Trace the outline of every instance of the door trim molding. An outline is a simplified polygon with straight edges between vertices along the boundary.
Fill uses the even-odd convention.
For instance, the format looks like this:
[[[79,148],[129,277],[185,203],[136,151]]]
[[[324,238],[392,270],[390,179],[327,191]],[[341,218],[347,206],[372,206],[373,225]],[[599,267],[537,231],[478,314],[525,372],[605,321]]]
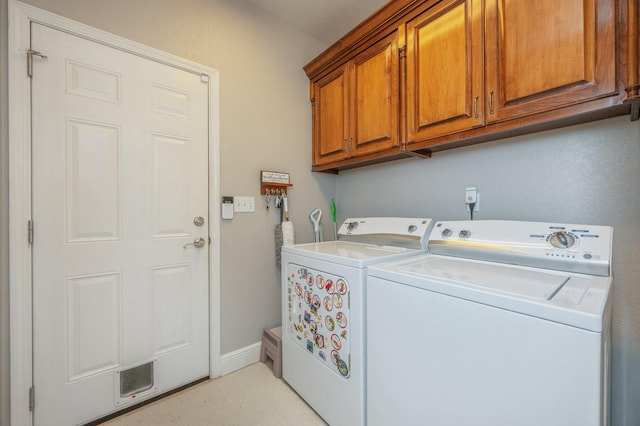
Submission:
[[[27,75],[27,50],[30,46],[30,23],[35,22],[161,63],[191,72],[208,76],[209,80],[209,213],[211,241],[209,265],[210,353],[210,377],[221,376],[220,313],[220,217],[217,213],[220,209],[220,133],[219,74],[218,70],[192,62],[43,10],[15,0],[9,0],[8,67],[9,131],[9,277],[10,335],[10,389],[11,425],[32,425],[33,417],[29,409],[29,389],[33,383],[32,334],[32,263],[31,248],[27,239],[27,228],[31,215],[31,96],[30,81]]]

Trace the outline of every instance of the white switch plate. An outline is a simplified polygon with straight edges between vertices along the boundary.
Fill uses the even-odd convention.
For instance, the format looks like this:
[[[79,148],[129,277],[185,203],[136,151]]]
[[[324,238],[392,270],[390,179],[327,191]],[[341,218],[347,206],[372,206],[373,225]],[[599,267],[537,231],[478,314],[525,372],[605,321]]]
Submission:
[[[242,213],[245,212],[255,212],[255,197],[234,196],[234,212]]]

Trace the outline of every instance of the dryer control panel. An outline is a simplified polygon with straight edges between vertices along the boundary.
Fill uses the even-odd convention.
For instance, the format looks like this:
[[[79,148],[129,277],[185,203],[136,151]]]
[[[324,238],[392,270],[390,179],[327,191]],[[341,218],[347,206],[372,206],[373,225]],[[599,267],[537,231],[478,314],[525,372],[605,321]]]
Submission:
[[[426,249],[427,238],[432,225],[432,220],[427,218],[382,217],[367,217],[363,218],[347,218],[338,230],[338,240],[357,242],[381,245],[419,249],[423,250]]]
[[[604,276],[610,276],[612,248],[612,228],[608,226],[580,225],[536,222],[490,220],[478,220],[476,221],[440,221],[435,224],[429,238],[428,249],[430,253],[527,266]]]

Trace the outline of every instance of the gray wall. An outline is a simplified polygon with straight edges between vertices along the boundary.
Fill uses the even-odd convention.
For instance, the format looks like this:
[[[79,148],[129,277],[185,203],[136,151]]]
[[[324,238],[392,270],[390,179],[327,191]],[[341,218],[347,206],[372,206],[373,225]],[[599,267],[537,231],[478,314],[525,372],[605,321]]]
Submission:
[[[632,122],[627,116],[434,154],[431,159],[410,159],[344,172],[338,176],[337,197],[340,218],[365,215],[398,216],[420,216],[452,220],[468,218],[464,202],[464,187],[476,185],[480,195],[480,210],[474,215],[474,219],[504,219],[610,225],[614,226],[614,264],[612,375],[612,425],[617,426],[635,426],[640,424],[640,138],[640,121]]]
[[[8,189],[7,150],[8,130],[6,125],[7,121],[7,98],[6,94],[8,90],[7,71],[7,5],[6,0],[0,0],[0,95],[0,154],[0,222],[1,226],[0,237],[0,337],[0,425],[8,425],[9,407],[9,358],[8,354],[9,344],[9,316],[8,301],[9,297],[8,274],[7,236],[8,230],[8,216],[7,212],[8,206]]]
[[[221,353],[225,354],[260,341],[262,328],[280,325],[280,292],[279,271],[275,265],[273,229],[280,219],[275,208],[266,209],[260,197],[259,170],[289,171],[294,186],[290,191],[291,219],[295,226],[297,242],[313,241],[313,233],[307,215],[316,206],[328,212],[330,199],[335,196],[335,176],[311,173],[311,122],[308,81],[301,67],[327,47],[323,44],[280,22],[246,2],[234,0],[109,0],[27,0],[29,4],[219,70],[220,88],[221,189],[223,195],[255,196],[257,206],[255,214],[236,214],[232,221],[223,221],[221,229]],[[9,425],[8,317],[7,242],[7,160],[4,154],[2,165],[2,277],[0,315],[0,424]],[[6,84],[7,0],[0,0],[1,21],[0,26],[1,123],[6,123],[7,113]],[[7,129],[2,125],[2,151],[6,155]]]
[[[298,232],[298,241],[311,241],[312,235],[306,214],[318,204],[326,208],[335,190],[335,176],[311,174],[309,165],[311,154],[311,124],[308,81],[301,67],[325,47],[305,34],[280,23],[247,2],[228,0],[192,0],[177,2],[170,0],[148,0],[132,2],[128,0],[27,0],[33,5],[147,45],[220,70],[221,140],[221,190],[223,195],[256,196],[256,213],[235,215],[233,221],[222,221],[221,246],[222,354],[259,342],[262,328],[280,325],[279,272],[274,266],[274,228],[280,219],[275,208],[267,210],[260,196],[260,169],[289,172],[294,186],[290,191],[291,218]]]

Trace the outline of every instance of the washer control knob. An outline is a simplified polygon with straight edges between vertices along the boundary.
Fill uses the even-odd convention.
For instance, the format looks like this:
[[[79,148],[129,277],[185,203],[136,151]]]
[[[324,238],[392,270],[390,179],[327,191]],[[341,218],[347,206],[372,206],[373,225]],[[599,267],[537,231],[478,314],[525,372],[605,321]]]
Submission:
[[[417,226],[415,225],[410,225],[408,228],[408,232],[411,233],[415,232],[417,230]]]
[[[461,230],[459,234],[459,238],[464,239],[468,239],[471,235],[471,231],[467,230]]]
[[[445,228],[441,233],[442,237],[448,237],[452,235],[452,230],[448,228]]]
[[[567,249],[575,245],[576,241],[575,237],[568,232],[560,231],[552,234],[549,240],[550,244],[554,247],[563,249]]]
[[[358,228],[358,222],[356,221],[352,221],[354,222],[349,222],[347,229],[348,231],[352,231]]]

